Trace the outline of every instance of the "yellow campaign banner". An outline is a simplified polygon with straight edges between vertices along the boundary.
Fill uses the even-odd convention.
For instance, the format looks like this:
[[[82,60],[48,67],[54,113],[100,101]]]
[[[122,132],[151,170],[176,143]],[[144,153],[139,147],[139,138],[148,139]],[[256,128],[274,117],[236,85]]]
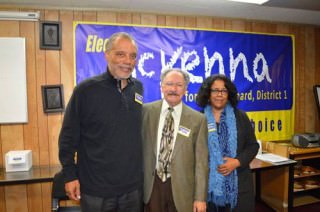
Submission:
[[[250,112],[246,112],[254,128],[257,139],[264,141],[287,140],[291,140],[291,138],[294,133],[294,110],[280,110],[276,111],[264,111]]]

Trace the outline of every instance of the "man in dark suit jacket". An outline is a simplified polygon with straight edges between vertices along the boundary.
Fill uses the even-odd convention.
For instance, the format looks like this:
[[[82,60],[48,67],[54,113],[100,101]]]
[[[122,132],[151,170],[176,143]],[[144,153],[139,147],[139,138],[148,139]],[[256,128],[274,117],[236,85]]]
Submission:
[[[207,123],[205,116],[182,103],[182,99],[186,92],[189,81],[189,77],[188,73],[179,69],[170,69],[163,72],[161,76],[161,89],[164,99],[144,105],[143,112],[143,143],[144,165],[144,201],[146,205],[146,211],[153,212],[167,212],[176,211],[187,212],[198,211],[196,212],[206,211],[206,205],[208,174]],[[169,160],[168,179],[163,182],[158,175],[159,167],[159,160],[160,145],[165,118],[169,112],[168,107],[173,108],[174,130],[173,149]]]

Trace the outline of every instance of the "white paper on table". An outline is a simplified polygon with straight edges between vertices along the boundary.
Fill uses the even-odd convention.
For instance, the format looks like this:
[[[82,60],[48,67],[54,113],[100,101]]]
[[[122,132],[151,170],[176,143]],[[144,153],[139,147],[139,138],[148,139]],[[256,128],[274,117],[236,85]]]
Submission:
[[[269,162],[274,163],[286,161],[290,160],[289,158],[283,157],[275,154],[269,153],[262,153],[264,154],[259,154],[255,157],[258,159]]]

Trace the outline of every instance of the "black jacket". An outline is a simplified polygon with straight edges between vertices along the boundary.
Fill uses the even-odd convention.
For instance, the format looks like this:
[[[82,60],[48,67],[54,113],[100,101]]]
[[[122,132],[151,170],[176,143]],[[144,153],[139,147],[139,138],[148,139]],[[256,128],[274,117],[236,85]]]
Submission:
[[[131,78],[128,80],[128,84],[121,92],[118,88],[116,81],[108,71],[100,75],[89,79],[78,85],[75,89],[67,107],[59,139],[59,156],[63,169],[66,182],[79,179],[81,187],[81,192],[86,194],[108,198],[132,191],[142,186],[142,167],[141,124],[142,102],[140,101],[143,94],[143,88],[141,83],[135,79]],[[76,152],[76,162],[74,160]]]

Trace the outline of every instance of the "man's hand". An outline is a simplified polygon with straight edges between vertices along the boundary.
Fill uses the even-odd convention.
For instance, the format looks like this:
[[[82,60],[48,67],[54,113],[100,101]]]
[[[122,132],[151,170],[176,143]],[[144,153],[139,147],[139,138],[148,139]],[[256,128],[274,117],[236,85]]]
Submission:
[[[78,199],[79,201],[81,197],[80,194],[80,185],[79,180],[75,180],[73,181],[72,181],[65,183],[65,188],[66,194],[70,199],[78,201]]]
[[[226,162],[225,163],[218,166],[218,170],[217,171],[223,175],[226,176],[230,174],[233,170],[240,166],[240,163],[238,159],[231,158],[227,157],[225,157],[222,159]]]
[[[194,201],[193,206],[193,212],[206,212],[206,202],[204,201]]]

